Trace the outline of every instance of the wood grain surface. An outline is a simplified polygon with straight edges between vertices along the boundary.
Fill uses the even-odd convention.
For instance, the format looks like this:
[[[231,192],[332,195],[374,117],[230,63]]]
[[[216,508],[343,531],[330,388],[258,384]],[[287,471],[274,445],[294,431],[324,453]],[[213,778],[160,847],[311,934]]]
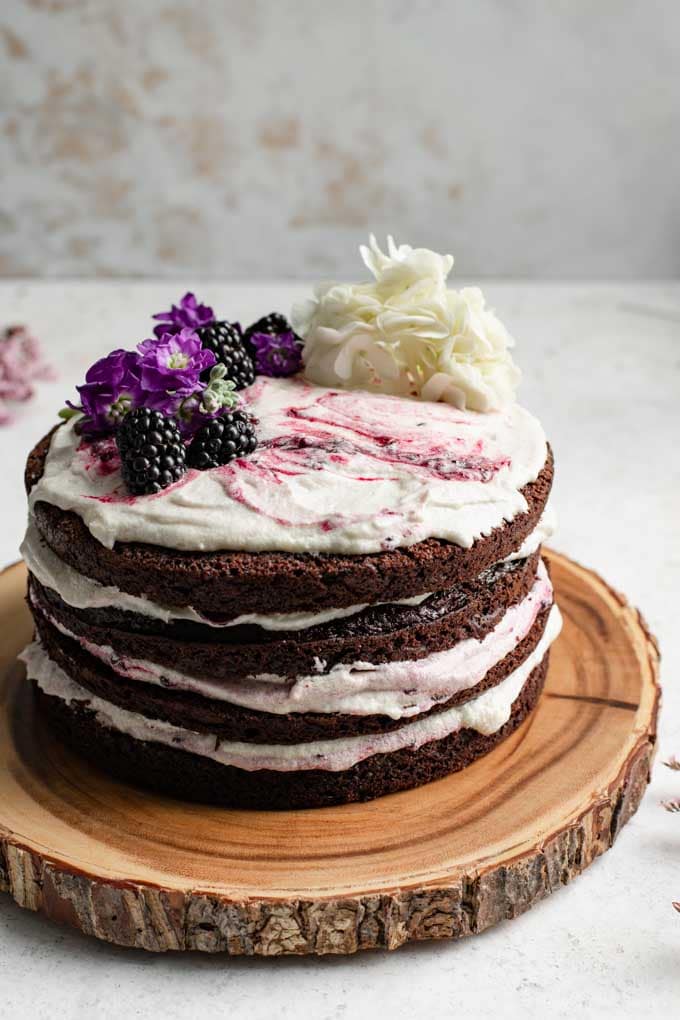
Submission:
[[[93,770],[53,739],[38,714],[16,652],[31,638],[31,621],[23,600],[26,569],[19,563],[0,576],[0,884],[20,905],[113,943],[156,951],[191,949],[234,954],[347,953],[370,948],[395,948],[410,940],[463,937],[520,913],[576,875],[612,845],[620,829],[637,808],[649,778],[659,698],[657,647],[638,612],[596,575],[558,554],[548,553],[565,627],[553,649],[546,689],[534,714],[505,742],[464,771],[421,788],[360,805],[293,812],[245,812],[181,803],[117,783]]]

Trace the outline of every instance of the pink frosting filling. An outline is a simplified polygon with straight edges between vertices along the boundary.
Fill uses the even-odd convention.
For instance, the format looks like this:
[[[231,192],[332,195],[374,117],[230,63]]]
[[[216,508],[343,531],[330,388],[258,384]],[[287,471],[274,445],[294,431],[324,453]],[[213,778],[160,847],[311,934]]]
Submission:
[[[21,653],[29,674],[46,693],[70,703],[82,702],[95,713],[100,724],[130,735],[133,739],[158,742],[247,770],[270,769],[285,771],[312,769],[341,771],[372,755],[389,753],[404,748],[417,749],[431,741],[441,739],[462,728],[472,728],[485,735],[497,732],[509,719],[513,705],[529,675],[542,659],[551,643],[560,631],[561,619],[557,606],[553,604],[543,636],[525,661],[498,685],[461,705],[409,721],[389,732],[287,745],[256,744],[221,740],[213,734],[192,731],[120,708],[91,694],[66,675],[47,655],[38,641],[30,645]]]
[[[541,610],[552,603],[553,589],[545,567],[541,561],[533,587],[522,601],[510,607],[493,630],[482,639],[467,639],[446,650],[415,660],[405,660],[374,665],[366,662],[337,665],[328,671],[320,661],[318,673],[289,680],[270,673],[247,677],[239,681],[213,681],[192,676],[149,661],[119,656],[112,647],[98,645],[73,634],[51,617],[51,622],[62,632],[78,641],[83,648],[125,678],[191,692],[251,709],[276,714],[313,712],[358,715],[382,714],[396,719],[417,716],[460,692],[476,686],[493,667],[510,653],[527,636]]]

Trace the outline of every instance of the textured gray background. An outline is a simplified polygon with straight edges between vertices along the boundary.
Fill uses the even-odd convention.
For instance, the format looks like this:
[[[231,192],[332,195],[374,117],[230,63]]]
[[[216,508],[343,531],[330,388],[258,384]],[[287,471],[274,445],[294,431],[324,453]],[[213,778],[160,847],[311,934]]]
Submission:
[[[468,0],[341,0],[173,0],[4,0],[0,5],[0,275],[205,275],[232,278],[351,276],[357,272],[356,244],[371,230],[457,254],[457,270],[465,276],[614,277],[677,276],[680,266],[680,6],[677,0]]]

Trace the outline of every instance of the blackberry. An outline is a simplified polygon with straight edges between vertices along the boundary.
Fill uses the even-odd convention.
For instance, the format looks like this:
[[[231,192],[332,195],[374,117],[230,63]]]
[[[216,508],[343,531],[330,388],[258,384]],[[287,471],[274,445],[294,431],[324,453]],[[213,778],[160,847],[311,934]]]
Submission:
[[[160,411],[140,407],[126,414],[116,434],[116,440],[121,459],[122,477],[129,491],[135,495],[156,493],[180,479],[186,471],[186,449],[176,424]]]
[[[253,422],[245,413],[235,410],[211,421],[196,432],[188,450],[188,462],[191,467],[203,470],[226,464],[237,457],[246,456],[255,450],[257,443]]]
[[[243,335],[243,341],[254,362],[256,352],[250,338],[255,333],[264,333],[274,336],[290,331],[292,326],[283,314],[276,312],[272,312],[256,321],[247,328]]]
[[[227,378],[233,381],[237,390],[241,389],[252,384],[256,378],[252,359],[244,343],[240,326],[236,323],[230,323],[226,321],[217,321],[196,329],[204,349],[212,351],[215,355],[217,362],[223,364],[227,370]],[[209,378],[210,369],[203,373],[203,378]]]
[[[256,321],[245,330],[244,337],[244,342],[248,343],[251,335],[254,333],[265,333],[271,335],[277,335],[291,330],[291,325],[283,314],[276,312],[272,312]]]

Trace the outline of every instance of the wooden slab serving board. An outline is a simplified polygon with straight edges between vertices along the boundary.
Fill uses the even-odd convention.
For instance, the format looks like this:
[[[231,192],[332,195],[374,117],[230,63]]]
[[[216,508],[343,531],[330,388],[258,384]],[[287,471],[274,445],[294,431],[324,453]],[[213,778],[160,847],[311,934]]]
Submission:
[[[410,940],[465,937],[520,913],[577,874],[608,848],[639,803],[649,778],[659,697],[657,647],[637,611],[593,573],[554,553],[549,556],[565,627],[554,647],[546,688],[535,712],[507,741],[463,772],[414,790],[364,804],[296,812],[245,812],[187,804],[122,785],[93,770],[53,739],[35,710],[31,689],[15,656],[31,635],[30,617],[24,604],[25,568],[19,563],[0,576],[0,885],[21,905],[112,943],[155,951],[191,949],[235,954],[346,953],[369,948],[395,948]]]

